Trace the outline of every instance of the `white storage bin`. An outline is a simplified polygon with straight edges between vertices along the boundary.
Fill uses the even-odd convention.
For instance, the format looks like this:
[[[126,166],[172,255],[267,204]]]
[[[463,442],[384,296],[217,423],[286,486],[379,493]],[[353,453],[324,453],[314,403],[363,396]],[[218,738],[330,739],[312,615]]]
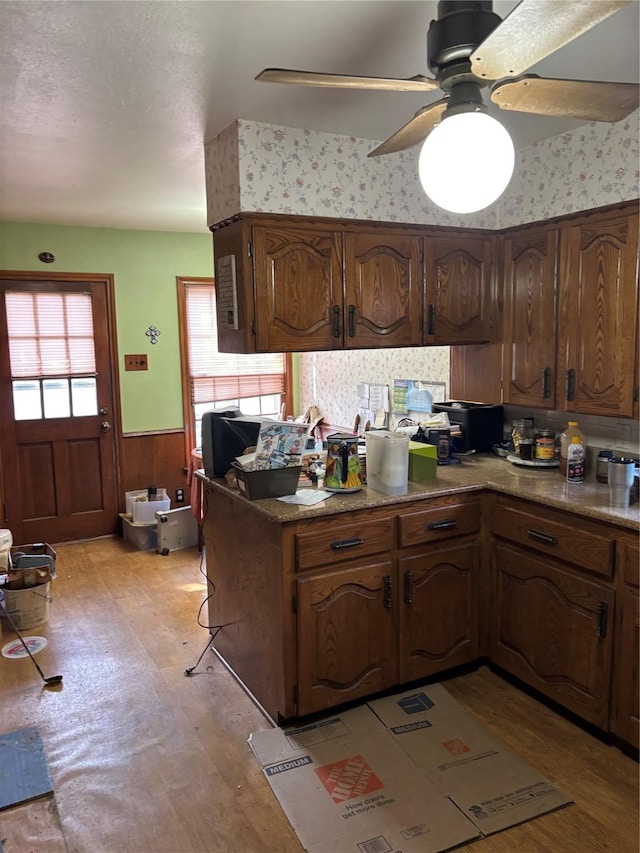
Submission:
[[[122,520],[123,530],[123,539],[139,550],[155,550],[157,546],[157,525],[155,520],[151,523],[142,524],[133,522],[126,514],[119,514]]]
[[[409,436],[384,430],[377,430],[365,432],[366,448],[366,458],[367,486],[377,491],[390,495],[405,495],[408,489]]]
[[[146,499],[149,491],[145,488],[145,489],[134,490],[125,492],[125,511],[127,515],[132,516],[134,503],[142,503],[147,502]],[[169,499],[166,489],[158,487],[157,492],[158,501],[165,501]],[[153,513],[151,517],[148,521],[154,520]],[[157,511],[161,511],[163,507],[158,507]],[[142,497],[145,500],[137,500]]]

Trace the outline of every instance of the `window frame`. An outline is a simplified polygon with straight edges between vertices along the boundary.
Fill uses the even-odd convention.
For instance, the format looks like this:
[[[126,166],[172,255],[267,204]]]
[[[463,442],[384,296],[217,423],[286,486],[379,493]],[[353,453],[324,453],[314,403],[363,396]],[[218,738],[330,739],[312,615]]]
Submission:
[[[187,332],[186,285],[198,285],[215,286],[215,277],[190,277],[176,276],[177,288],[178,315],[181,371],[183,415],[185,446],[185,467],[189,469],[191,454],[196,446],[195,428],[191,398],[191,388],[189,364]],[[291,353],[284,353],[284,401],[287,412],[292,412],[293,406],[293,378]]]

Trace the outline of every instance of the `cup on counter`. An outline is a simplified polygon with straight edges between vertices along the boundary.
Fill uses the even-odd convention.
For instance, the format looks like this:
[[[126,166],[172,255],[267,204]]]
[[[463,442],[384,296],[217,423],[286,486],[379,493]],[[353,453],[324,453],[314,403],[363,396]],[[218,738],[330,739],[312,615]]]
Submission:
[[[608,478],[610,497],[610,505],[615,507],[624,508],[629,507],[630,503],[630,496],[631,488],[634,482],[636,460],[632,458],[614,456],[609,459],[608,468]]]
[[[518,449],[520,458],[523,460],[532,460],[533,456],[533,451],[535,443],[534,438],[528,438],[522,437],[519,441],[519,447]]]

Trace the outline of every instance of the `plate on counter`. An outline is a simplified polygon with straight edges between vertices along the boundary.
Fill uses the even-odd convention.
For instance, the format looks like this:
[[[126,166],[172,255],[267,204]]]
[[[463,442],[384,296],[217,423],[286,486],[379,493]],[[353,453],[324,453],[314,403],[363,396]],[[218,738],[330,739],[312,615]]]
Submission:
[[[510,462],[515,465],[523,467],[538,468],[555,468],[559,467],[559,460],[534,460],[536,459],[529,460],[521,459],[520,457],[510,453],[506,458]]]

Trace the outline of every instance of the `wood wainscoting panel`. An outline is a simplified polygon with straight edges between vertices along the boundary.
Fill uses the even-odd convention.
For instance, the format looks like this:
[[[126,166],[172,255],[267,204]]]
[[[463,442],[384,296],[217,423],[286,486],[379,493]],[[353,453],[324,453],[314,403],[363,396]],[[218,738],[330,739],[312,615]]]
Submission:
[[[124,435],[122,442],[122,463],[121,480],[122,484],[121,511],[124,511],[124,492],[143,489],[151,485],[166,489],[171,501],[171,507],[175,508],[188,503],[189,495],[187,488],[187,462],[185,458],[184,430],[178,430],[170,432],[144,433]],[[176,489],[184,489],[185,504],[176,504]]]

